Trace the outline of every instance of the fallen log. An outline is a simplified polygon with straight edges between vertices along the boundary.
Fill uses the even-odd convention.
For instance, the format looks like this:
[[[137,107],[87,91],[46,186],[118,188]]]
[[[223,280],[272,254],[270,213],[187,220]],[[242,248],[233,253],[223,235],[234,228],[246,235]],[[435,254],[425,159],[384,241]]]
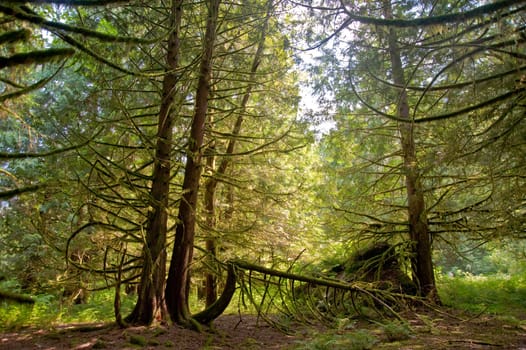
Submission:
[[[0,290],[0,300],[8,300],[18,302],[18,303],[33,304],[35,303],[35,300],[30,296],[18,293],[4,291]]]
[[[244,270],[257,272],[265,275],[287,280],[304,282],[313,285],[334,288],[335,290],[346,291],[368,297],[398,319],[402,320],[403,318],[389,305],[388,300],[394,300],[398,298],[403,299],[405,295],[376,288],[374,285],[358,281],[350,282],[326,278],[320,278],[292,273],[273,269],[240,260],[234,260],[230,262],[239,269]],[[264,280],[263,283],[269,284],[270,280]],[[291,298],[294,299],[294,294]]]

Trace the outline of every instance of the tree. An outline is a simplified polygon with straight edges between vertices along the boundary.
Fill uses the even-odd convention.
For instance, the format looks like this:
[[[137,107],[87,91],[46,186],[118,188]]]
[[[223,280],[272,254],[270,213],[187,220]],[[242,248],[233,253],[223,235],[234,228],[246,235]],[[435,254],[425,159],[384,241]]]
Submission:
[[[189,273],[193,255],[196,219],[195,219],[202,164],[202,148],[210,94],[213,55],[219,14],[220,0],[211,0],[208,5],[208,11],[199,76],[195,101],[195,109],[191,126],[183,184],[183,195],[179,205],[178,221],[176,227],[176,232],[166,289],[166,300],[171,319],[176,323],[185,325],[189,323],[191,316],[188,304],[190,281]]]
[[[36,73],[31,74],[32,67],[36,65],[51,65],[55,62],[63,62],[74,54],[74,50],[70,48],[56,47],[41,49],[34,49],[36,39],[28,28],[21,28],[22,21],[18,20],[13,14],[19,7],[10,4],[0,6],[0,10],[5,16],[5,20],[2,25],[0,37],[0,48],[2,52],[0,59],[0,67],[4,89],[0,97],[0,101],[4,102],[3,115],[3,129],[8,132],[15,127],[17,122],[12,123],[13,119],[23,124],[25,118],[17,114],[14,110],[9,108],[10,103],[13,107],[23,106],[24,101],[13,101],[14,99],[26,96],[33,91],[43,87],[47,83],[63,68],[59,65],[59,69],[43,77]],[[8,175],[17,182],[17,175],[9,172],[9,168],[18,160],[38,157],[38,153],[34,151],[32,141],[28,139],[29,143],[19,143],[21,149],[14,148],[9,144],[2,148],[7,151],[0,153],[0,160],[11,161],[11,165],[5,162],[1,174]],[[7,190],[1,190],[0,199],[9,199],[26,192],[33,192],[43,187],[44,183],[34,183],[29,185]],[[18,75],[29,75],[31,79],[19,79]],[[6,188],[12,187],[5,183]],[[27,123],[25,127],[32,128]]]
[[[68,103],[83,119],[76,124],[80,130],[93,130],[97,124],[107,126],[97,131],[87,147],[76,153],[86,166],[77,178],[87,195],[78,212],[86,212],[67,240],[67,248],[85,244],[95,251],[104,250],[104,259],[92,259],[79,264],[74,261],[69,262],[77,268],[105,275],[106,287],[116,286],[118,298],[121,283],[139,286],[139,298],[134,310],[125,320],[138,324],[150,324],[153,320],[168,318],[163,312],[165,295],[162,291],[164,283],[164,264],[160,263],[167,252],[167,234],[178,222],[173,209],[184,197],[182,163],[191,155],[185,147],[194,147],[192,135],[188,135],[187,114],[195,114],[190,105],[199,97],[204,99],[202,93],[197,94],[200,74],[196,74],[196,57],[200,57],[202,37],[192,35],[203,29],[206,21],[201,4],[187,3],[181,9],[181,23],[190,23],[195,30],[180,32],[179,43],[184,49],[178,58],[179,65],[176,69],[158,64],[167,53],[162,41],[152,40],[137,47],[129,44],[124,67],[117,69],[100,60],[101,53],[86,59],[77,71],[87,80],[86,85],[95,87],[90,98],[84,101],[95,114],[88,114],[74,103]],[[283,81],[278,84],[265,82],[266,76],[243,71],[234,73],[242,79],[232,79],[234,67],[250,67],[252,60],[248,54],[259,36],[254,28],[249,30],[250,36],[242,41],[238,40],[244,33],[244,25],[258,16],[249,12],[239,16],[240,7],[233,11],[225,9],[221,14],[221,22],[228,30],[221,32],[221,44],[226,48],[214,55],[217,63],[211,73],[214,78],[213,95],[206,97],[208,106],[206,113],[221,116],[216,124],[230,127],[229,121],[236,118],[240,110],[234,91],[246,92],[246,83],[259,84],[259,80],[275,88],[274,97],[264,97],[263,91],[257,91],[258,113],[254,107],[246,114],[257,121],[258,130],[248,137],[241,137],[247,145],[240,154],[263,153],[266,145],[279,150],[278,144],[283,142],[282,149],[296,148],[285,143],[287,125],[284,121],[281,128],[274,129],[271,121],[263,123],[259,110],[278,111],[282,101],[297,90],[289,85],[295,81],[284,76],[291,62],[277,66],[272,53],[265,56],[263,66],[268,74],[280,75]],[[128,8],[108,14],[103,11],[95,16],[79,11],[83,23],[100,26],[109,32],[143,32],[155,38],[165,37],[164,25],[173,21],[173,8],[145,6]],[[103,58],[119,63],[120,56],[112,50],[105,50]],[[170,73],[176,77],[171,89],[163,88],[162,83]],[[152,15],[152,11],[165,14],[154,21],[147,21]],[[289,99],[285,109],[288,114],[295,108]],[[162,96],[162,91],[170,91],[171,102]],[[215,127],[208,130],[214,135],[220,135],[221,131]],[[194,180],[198,183],[203,180],[198,172]],[[203,152],[203,147],[197,147],[194,151]],[[280,41],[274,46],[283,47]],[[158,261],[149,257],[158,256]],[[80,136],[72,132],[72,137]],[[226,105],[231,111],[224,110]]]
[[[359,231],[362,237],[370,233],[372,237],[398,239],[400,233],[406,233],[414,245],[411,249],[413,277],[419,284],[423,295],[434,298],[435,290],[431,254],[431,241],[447,236],[446,232],[459,234],[453,223],[469,206],[459,210],[444,208],[452,204],[452,197],[477,198],[476,191],[464,192],[452,190],[466,181],[473,183],[466,177],[452,179],[446,170],[452,163],[443,163],[446,152],[455,158],[446,145],[451,145],[449,140],[432,138],[433,131],[446,129],[457,132],[475,116],[487,120],[495,116],[487,113],[486,107],[507,111],[497,120],[513,120],[514,128],[505,127],[506,132],[516,133],[518,124],[515,113],[520,113],[521,88],[511,82],[518,77],[497,63],[500,59],[510,63],[521,59],[522,55],[511,48],[516,44],[522,46],[521,39],[501,40],[503,30],[509,35],[516,35],[514,16],[522,10],[521,6],[503,2],[476,7],[459,3],[457,12],[444,14],[452,9],[446,4],[434,6],[426,3],[398,2],[391,11],[389,2],[371,4],[357,2],[348,4],[327,2],[322,6],[313,6],[312,10],[325,10],[337,28],[330,34],[330,26],[310,33],[319,37],[319,43],[333,46],[322,48],[326,56],[319,61],[331,70],[331,75],[323,71],[317,87],[323,98],[331,103],[338,100],[335,117],[341,127],[356,128],[354,134],[363,134],[385,140],[378,143],[366,142],[361,146],[357,145],[353,148],[362,155],[362,162],[355,158],[347,161],[358,165],[369,172],[371,179],[353,179],[351,183],[371,186],[362,190],[348,189],[349,193],[356,193],[360,204],[366,198],[371,198],[369,212],[360,209],[348,198],[338,209],[346,214],[347,225]],[[439,207],[441,212],[453,214],[445,220],[433,220]],[[497,90],[483,83],[505,77]],[[400,175],[404,174],[407,195],[401,197]],[[437,25],[439,20],[457,24],[456,29]],[[399,136],[402,152],[390,151]],[[475,163],[464,162],[464,166],[473,171],[479,166]],[[361,168],[349,167],[351,174],[358,174]],[[481,202],[468,201],[476,206],[488,201],[481,197]],[[476,182],[486,188],[486,184],[479,176]],[[515,74],[521,71],[520,64],[515,64]],[[418,12],[418,19],[407,19],[408,13],[415,17]],[[436,186],[439,177],[443,180],[442,185]],[[394,161],[398,156],[404,160],[400,163]],[[407,215],[401,216],[402,210],[408,210]],[[320,66],[314,68],[319,74]],[[427,162],[432,157],[436,162]],[[371,16],[360,16],[367,12]],[[442,155],[440,159],[432,155]],[[495,59],[496,50],[499,58]]]
[[[213,265],[214,261],[217,257],[217,240],[213,232],[216,228],[216,195],[217,187],[221,180],[225,178],[230,164],[235,153],[235,148],[237,139],[240,135],[251,95],[251,91],[257,83],[256,74],[261,63],[271,14],[274,6],[271,0],[267,2],[267,12],[265,13],[257,41],[257,46],[252,58],[252,62],[249,69],[247,78],[248,84],[240,98],[239,106],[235,106],[238,110],[236,118],[229,136],[230,137],[228,141],[219,164],[216,169],[216,142],[212,140],[208,149],[208,154],[205,155],[207,161],[206,168],[213,173],[205,181],[204,205],[206,218],[206,229],[211,231],[210,237],[206,239],[206,250],[210,255],[210,260],[209,264]],[[216,274],[212,272],[206,273],[206,305],[212,305],[217,299]]]
[[[70,120],[64,125],[65,115],[71,116],[69,107],[83,100],[88,100],[90,91],[86,87],[77,94],[75,103],[70,100],[72,90],[63,89],[68,77],[64,74],[66,62],[73,64],[71,59],[67,61],[82,46],[70,44],[75,41],[70,35],[78,35],[84,38],[96,38],[101,41],[133,41],[87,28],[80,27],[46,19],[45,9],[52,8],[51,1],[41,1],[34,6],[11,0],[0,5],[4,20],[1,33],[2,57],[2,80],[6,88],[1,98],[4,103],[5,118],[2,118],[2,151],[0,155],[2,162],[2,174],[10,176],[5,183],[7,190],[1,193],[3,212],[3,230],[10,242],[25,242],[21,244],[8,245],[10,254],[19,251],[16,258],[24,268],[14,272],[22,285],[27,288],[48,288],[48,281],[59,280],[64,269],[65,261],[58,257],[65,252],[65,232],[75,225],[77,216],[73,214],[81,197],[72,197],[74,172],[81,169],[74,153],[86,147],[93,135],[90,131],[77,133]],[[69,11],[63,10],[63,18],[71,19]],[[55,107],[59,102],[65,102],[61,107]],[[17,140],[14,134],[24,135]],[[16,217],[19,221],[17,225],[12,222]],[[76,83],[81,84],[84,80],[78,79]],[[62,112],[62,119],[56,117]],[[93,3],[89,5],[101,5],[101,3]],[[42,29],[48,30],[46,36]],[[38,65],[40,70],[32,69]]]
[[[182,16],[182,0],[173,0],[171,8],[171,19],[170,24],[171,32],[169,36],[166,57],[166,72],[163,79],[161,104],[159,113],[157,139],[150,197],[151,201],[150,205],[152,209],[149,215],[146,234],[146,240],[143,250],[143,261],[139,295],[134,311],[127,319],[134,323],[149,324],[156,318],[165,319],[166,315],[165,296],[164,296],[166,268],[166,242],[168,219],[167,212],[169,205],[170,182],[172,167],[172,160],[173,120],[175,116],[173,110],[174,96],[177,91],[178,77],[176,73],[179,66],[180,44],[180,32]]]
[[[432,258],[431,244],[432,240],[428,225],[428,221],[420,171],[418,167],[418,161],[414,136],[414,126],[410,114],[409,102],[406,92],[402,90],[397,99],[397,116],[404,120],[399,123],[404,173],[407,196],[409,238],[415,246],[413,250],[412,264],[413,280],[418,283],[420,292],[425,296],[437,298]],[[396,85],[401,87],[406,86],[405,77],[401,56],[398,46],[398,38],[394,28],[389,28],[387,43],[387,50],[391,62],[392,80]],[[390,0],[384,0],[383,5],[384,17],[391,20],[393,16]]]
[[[46,159],[46,163],[53,166],[63,181],[44,197],[46,208],[39,216],[40,236],[55,242],[58,254],[66,254],[70,268],[106,276],[104,281],[96,280],[97,288],[116,287],[116,315],[118,311],[119,288],[122,283],[134,283],[140,278],[137,305],[126,320],[138,324],[149,324],[156,318],[167,319],[165,297],[174,321],[187,325],[191,322],[188,307],[189,266],[192,260],[199,185],[201,181],[206,120],[213,113],[218,119],[209,119],[209,137],[222,142],[228,152],[214,153],[215,157],[225,157],[217,177],[224,181],[230,175],[224,170],[234,157],[247,157],[247,164],[238,163],[229,171],[239,179],[226,186],[231,204],[244,202],[237,220],[248,228],[254,227],[263,234],[274,226],[284,227],[277,218],[280,212],[262,215],[257,211],[279,207],[289,195],[287,185],[279,175],[289,171],[273,155],[288,155],[304,144],[303,135],[295,135],[298,129],[293,120],[297,103],[294,71],[290,71],[291,61],[286,55],[285,37],[275,28],[272,36],[266,36],[273,6],[272,2],[254,1],[253,7],[238,6],[234,9],[220,9],[218,1],[211,2],[210,13],[203,16],[203,5],[174,1],[170,8],[139,2],[129,7],[96,8],[111,2],[98,1],[68,3],[68,5],[94,5],[72,11],[70,7],[53,7],[63,2],[49,0],[25,6],[13,1],[1,9],[10,16],[52,33],[49,42],[71,45],[82,54],[49,87],[38,94],[38,102],[45,110],[35,107],[32,113],[42,117],[39,127],[46,130],[50,144],[65,145],[40,152],[5,153],[6,159]],[[164,295],[167,234],[173,224],[176,231],[172,268],[183,273],[171,273]],[[242,122],[250,120],[250,132],[243,136],[239,130]],[[218,20],[222,27],[220,44],[213,42]],[[196,103],[192,113],[192,127],[188,128],[186,114],[191,111],[190,103]],[[256,179],[266,168],[274,171],[263,179]],[[105,42],[125,42],[118,50]],[[60,159],[68,160],[67,166],[56,168]],[[175,204],[179,206],[179,217],[172,215]],[[204,39],[196,34],[208,26]],[[140,40],[130,37],[128,33],[149,38]],[[202,56],[201,71],[196,70],[198,58]],[[187,162],[184,174],[178,170],[183,162]],[[48,20],[54,13],[61,21]],[[14,196],[22,192],[16,190],[5,195]],[[265,221],[267,217],[274,217],[272,225]],[[157,38],[167,38],[168,47]],[[192,30],[180,31],[181,24]],[[53,207],[60,197],[63,204]],[[228,130],[234,130],[234,138],[228,135]],[[260,168],[249,170],[250,163]],[[59,212],[67,205],[68,212]]]

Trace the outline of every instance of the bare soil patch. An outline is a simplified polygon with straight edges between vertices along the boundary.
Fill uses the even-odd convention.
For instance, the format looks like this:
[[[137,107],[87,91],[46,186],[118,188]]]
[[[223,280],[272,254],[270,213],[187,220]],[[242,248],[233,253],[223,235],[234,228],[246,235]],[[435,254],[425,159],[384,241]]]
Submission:
[[[61,349],[175,349],[179,350],[212,349],[292,349],[324,329],[301,325],[295,325],[295,335],[286,335],[271,327],[262,320],[250,315],[222,315],[214,324],[214,329],[200,333],[174,326],[133,327],[125,329],[121,329],[113,325],[101,327],[103,325],[64,325],[47,329],[26,329],[19,331],[0,334],[0,350],[36,349],[56,350]],[[368,329],[380,339],[373,349],[401,349],[406,350],[427,349],[526,349],[526,328],[515,322],[506,322],[495,317],[483,316],[467,320],[453,315],[439,312],[426,312],[408,316],[412,332],[408,339],[396,341],[389,340],[383,330],[376,325],[359,321],[356,327]],[[346,329],[338,333],[352,332],[354,329]]]

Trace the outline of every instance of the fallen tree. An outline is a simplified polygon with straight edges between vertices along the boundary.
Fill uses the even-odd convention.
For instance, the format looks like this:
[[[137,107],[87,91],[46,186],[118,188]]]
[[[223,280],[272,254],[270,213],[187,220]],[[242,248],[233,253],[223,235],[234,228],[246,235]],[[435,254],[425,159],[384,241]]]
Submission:
[[[393,317],[402,319],[397,310],[401,307],[409,296],[389,290],[381,289],[379,284],[375,283],[359,281],[348,282],[332,278],[311,276],[273,269],[244,261],[237,260],[232,262],[236,269],[243,297],[249,300],[256,309],[260,317],[279,328],[284,328],[271,317],[280,313],[305,323],[321,322],[330,325],[343,315],[347,317],[374,318]]]
[[[0,290],[0,301],[7,300],[16,302],[21,303],[30,304],[34,304],[35,300],[30,296],[23,294],[11,292],[4,291]]]
[[[402,319],[399,312],[406,304],[406,300],[415,300],[415,296],[405,294],[401,289],[385,288],[385,281],[379,280],[349,280],[334,278],[326,276],[316,276],[291,272],[291,267],[285,271],[267,267],[241,260],[232,260],[225,263],[217,262],[226,274],[225,287],[220,297],[211,305],[204,310],[191,316],[190,321],[196,330],[200,330],[202,325],[209,325],[227,309],[237,289],[240,291],[240,302],[245,306],[249,303],[257,312],[258,316],[270,324],[283,331],[288,331],[287,326],[280,323],[279,319],[292,319],[306,323],[320,322],[329,325],[334,325],[341,317],[350,318],[356,317],[369,319],[390,318]],[[391,271],[393,264],[387,260],[389,266],[387,270]],[[368,268],[374,265],[366,264]],[[216,271],[219,277],[221,272]]]

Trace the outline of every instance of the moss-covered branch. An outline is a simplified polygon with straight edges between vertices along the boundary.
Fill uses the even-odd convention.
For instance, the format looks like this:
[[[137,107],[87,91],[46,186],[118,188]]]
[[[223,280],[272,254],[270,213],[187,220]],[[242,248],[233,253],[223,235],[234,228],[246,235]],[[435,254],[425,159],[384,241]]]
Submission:
[[[0,290],[0,300],[7,300],[14,301],[20,303],[32,304],[35,302],[33,298],[27,295],[16,293],[4,291]]]
[[[443,25],[447,23],[457,23],[466,22],[471,19],[487,15],[495,14],[501,11],[517,5],[526,3],[526,0],[504,0],[502,1],[498,1],[477,7],[471,10],[443,15],[417,18],[413,19],[386,19],[357,15],[350,11],[346,11],[348,18],[345,23],[349,25],[354,22],[359,22],[365,24],[370,24],[380,26],[403,27],[418,27],[438,25]]]
[[[0,45],[8,43],[11,43],[20,41],[24,41],[28,39],[31,33],[28,29],[22,29],[20,30],[15,30],[0,34]]]
[[[59,30],[70,33],[76,33],[88,37],[96,38],[101,41],[112,42],[141,43],[151,43],[151,41],[134,37],[126,37],[113,35],[81,27],[74,26],[59,22],[48,20],[34,13],[28,11],[23,11],[21,7],[10,5],[0,5],[0,12],[8,16],[46,28],[50,30]]]
[[[236,274],[234,264],[229,263],[228,266],[227,278],[225,284],[223,292],[219,298],[212,305],[201,312],[197,314],[192,316],[193,319],[201,324],[208,324],[214,320],[222,314],[228,306],[233,296],[236,289]]]
[[[56,60],[65,58],[71,56],[75,53],[75,50],[68,48],[53,48],[51,49],[41,50],[24,53],[18,53],[8,57],[0,57],[0,69],[19,65],[40,64],[45,63]]]
[[[4,0],[5,3],[20,4],[30,3],[33,4],[54,4],[70,6],[105,6],[115,4],[125,4],[131,2],[128,0]]]
[[[385,85],[393,87],[399,89],[405,89],[413,91],[443,91],[453,89],[458,89],[463,88],[469,86],[476,86],[476,85],[489,82],[493,80],[501,79],[505,77],[513,75],[517,75],[518,73],[526,71],[526,65],[522,65],[524,66],[517,67],[501,72],[496,73],[482,78],[459,82],[458,83],[441,85],[431,86],[415,86],[409,85],[405,86],[401,86],[389,81],[383,79],[376,75],[368,69],[368,74],[375,80]]]
[[[81,51],[87,54],[96,60],[116,70],[129,75],[142,76],[147,76],[138,72],[134,72],[121,67],[105,58],[81,43],[81,42],[75,39],[71,36],[61,33],[55,32],[63,41],[67,43]]]
[[[13,92],[7,93],[0,95],[0,102],[2,102],[9,99],[13,99],[23,95],[40,88],[44,86],[50,81],[60,72],[63,67],[65,62],[55,71],[57,72],[29,86],[25,87],[18,85],[19,90]],[[2,154],[6,154],[1,152],[0,153],[0,159],[2,158]]]
[[[439,120],[447,119],[461,116],[474,111],[514,98],[523,96],[526,91],[526,88],[521,87],[502,94],[495,97],[467,107],[458,109],[454,111],[428,117],[415,118],[410,122],[419,123],[424,123]],[[406,122],[408,121],[395,115],[384,112],[376,108],[363,99],[351,82],[351,87],[355,95],[360,101],[363,104],[369,109],[378,115],[397,122]]]
[[[34,192],[46,186],[47,185],[42,183],[40,184],[36,184],[14,189],[1,192],[0,193],[0,200],[6,200],[14,197],[21,194],[29,192]]]
[[[463,108],[457,110],[452,112],[428,117],[419,118],[414,120],[415,123],[420,123],[433,121],[447,119],[460,116],[479,109],[493,105],[497,103],[502,102],[515,97],[523,96],[526,91],[526,88],[519,88],[512,91],[502,94],[491,99],[486,100],[480,103],[476,104]]]
[[[253,271],[261,273],[268,275],[292,280],[296,281],[305,282],[313,284],[322,286],[331,287],[343,290],[358,291],[362,291],[364,289],[354,284],[347,283],[334,280],[303,275],[286,272],[268,268],[262,266],[239,260],[236,260],[232,262],[236,266],[242,269]]]
[[[0,152],[0,160],[14,159],[37,158],[42,158],[78,149],[88,144],[89,140],[82,143],[68,147],[52,150],[48,152],[24,152],[18,153]]]

